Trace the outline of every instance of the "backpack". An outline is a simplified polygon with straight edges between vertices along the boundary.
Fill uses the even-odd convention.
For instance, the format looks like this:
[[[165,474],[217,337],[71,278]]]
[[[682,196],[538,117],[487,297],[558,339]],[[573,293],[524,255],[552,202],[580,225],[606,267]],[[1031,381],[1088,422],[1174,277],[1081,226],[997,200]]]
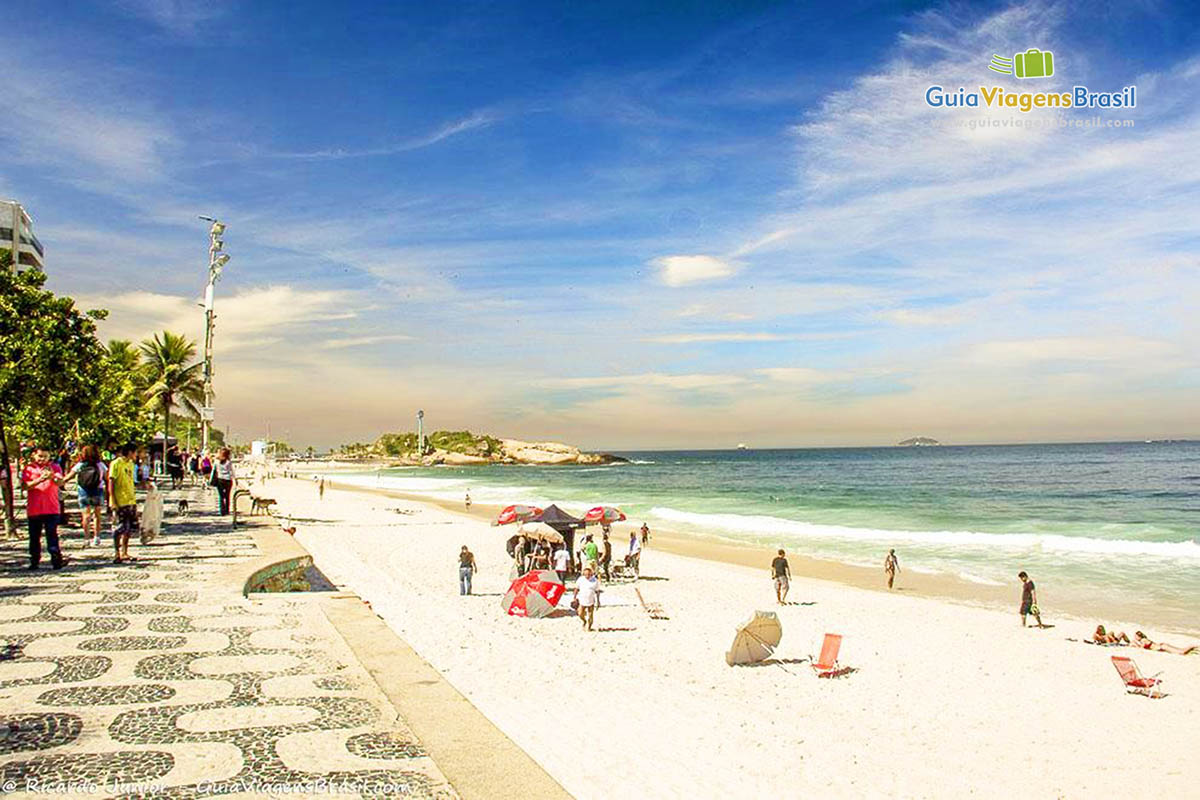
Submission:
[[[88,493],[94,493],[100,490],[101,485],[99,465],[86,462],[81,465],[77,475],[78,485]]]

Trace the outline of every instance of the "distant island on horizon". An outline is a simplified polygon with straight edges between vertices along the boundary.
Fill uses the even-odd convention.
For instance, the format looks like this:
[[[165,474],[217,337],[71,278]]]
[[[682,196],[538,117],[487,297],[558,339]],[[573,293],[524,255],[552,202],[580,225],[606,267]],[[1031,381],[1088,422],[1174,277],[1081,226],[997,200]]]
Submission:
[[[897,443],[897,446],[905,447],[918,446],[940,446],[942,442],[929,437],[919,436],[906,439]]]
[[[628,462],[625,458],[613,454],[586,452],[572,445],[548,441],[532,442],[463,431],[433,431],[418,443],[418,434],[411,432],[382,434],[374,442],[343,445],[339,450],[340,454],[351,458],[389,460],[396,466],[461,466],[495,464],[528,465],[553,465],[568,464],[599,465]]]

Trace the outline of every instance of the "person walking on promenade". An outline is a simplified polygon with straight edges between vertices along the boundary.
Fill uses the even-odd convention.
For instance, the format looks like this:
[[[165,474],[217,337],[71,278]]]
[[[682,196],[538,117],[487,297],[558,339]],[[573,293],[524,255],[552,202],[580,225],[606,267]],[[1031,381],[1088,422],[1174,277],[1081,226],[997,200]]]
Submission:
[[[584,565],[583,574],[577,579],[574,589],[574,598],[577,603],[577,612],[580,618],[583,629],[587,631],[593,631],[593,626],[595,609],[599,603],[599,582],[591,565]]]
[[[213,484],[217,489],[219,497],[219,515],[226,515],[230,514],[230,497],[236,481],[236,476],[229,448],[223,448],[219,450],[217,460],[213,465],[212,478]]]
[[[102,460],[97,445],[89,444],[82,448],[80,459],[72,468],[67,478],[74,477],[77,483],[77,497],[81,512],[82,524],[85,541],[91,533],[90,546],[99,546],[102,520],[100,506],[107,505],[106,500],[107,467]]]
[[[474,556],[465,544],[461,548],[459,559],[460,559],[459,570],[460,595],[470,595],[472,592],[472,578],[477,569]]]
[[[1037,622],[1037,627],[1042,628],[1046,627],[1042,622],[1038,605],[1035,585],[1026,572],[1022,571],[1017,575],[1023,584],[1020,612],[1023,627],[1026,627],[1026,616],[1032,614]]]
[[[118,448],[118,456],[110,465],[108,471],[109,510],[116,512],[117,526],[114,530],[114,563],[119,564],[131,559],[128,552],[128,546],[131,533],[138,527],[136,496],[136,467],[132,458],[135,448],[131,445],[124,445]]]
[[[892,589],[897,571],[899,571],[898,560],[894,549],[890,549],[888,554],[885,559],[884,567],[887,578],[888,589]]]
[[[642,544],[639,540],[636,532],[630,531],[629,551],[626,557],[626,562],[629,567],[634,570],[635,576],[640,578],[640,556],[642,549]]]
[[[61,510],[59,491],[65,480],[61,466],[51,462],[49,450],[38,446],[33,452],[31,461],[20,471],[20,484],[26,493],[26,508],[29,540],[30,570],[38,570],[41,558],[41,543],[44,535],[53,569],[60,569],[69,561],[61,553],[58,532]]]
[[[182,486],[184,474],[183,469],[183,457],[179,449],[178,445],[171,445],[167,452],[165,461],[166,465],[166,470],[171,480],[173,490],[177,490]]]
[[[786,606],[786,599],[790,586],[790,569],[784,549],[779,549],[777,555],[773,560],[771,566],[771,572],[777,597],[777,604]]]

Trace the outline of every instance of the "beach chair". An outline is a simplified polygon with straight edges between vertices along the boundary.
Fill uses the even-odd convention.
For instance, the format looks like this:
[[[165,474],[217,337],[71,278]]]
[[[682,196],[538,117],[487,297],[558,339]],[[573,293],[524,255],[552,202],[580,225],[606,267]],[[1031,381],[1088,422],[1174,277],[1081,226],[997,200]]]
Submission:
[[[648,603],[642,595],[639,588],[635,588],[635,592],[641,605],[646,612],[652,619],[661,620],[665,620],[669,619],[660,603]]]
[[[1157,673],[1153,676],[1147,677],[1142,676],[1136,664],[1131,658],[1124,656],[1112,656],[1111,660],[1122,680],[1128,693],[1143,694],[1150,698],[1159,698],[1163,696],[1161,689],[1162,680],[1158,677],[1162,672]]]
[[[843,636],[837,634],[825,633],[819,660],[810,658],[810,664],[817,677],[835,677],[844,672],[838,663],[838,656]]]

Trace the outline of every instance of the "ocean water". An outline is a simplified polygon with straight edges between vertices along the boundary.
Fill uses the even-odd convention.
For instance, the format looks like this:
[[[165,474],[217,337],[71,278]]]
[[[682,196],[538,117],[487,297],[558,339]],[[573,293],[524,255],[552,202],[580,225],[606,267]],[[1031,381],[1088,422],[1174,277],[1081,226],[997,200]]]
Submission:
[[[1128,443],[709,451],[621,452],[633,463],[607,466],[397,468],[352,476],[354,482],[458,501],[468,489],[476,503],[557,503],[577,514],[598,503],[621,506],[631,521],[698,536],[731,540],[878,568],[888,548],[896,547],[903,568],[916,572],[943,573],[981,585],[1013,586],[1015,572],[1025,568],[1038,583],[1043,604],[1058,591],[1085,605],[1091,596],[1108,607],[1127,607],[1182,628],[1200,630],[1200,442]]]

